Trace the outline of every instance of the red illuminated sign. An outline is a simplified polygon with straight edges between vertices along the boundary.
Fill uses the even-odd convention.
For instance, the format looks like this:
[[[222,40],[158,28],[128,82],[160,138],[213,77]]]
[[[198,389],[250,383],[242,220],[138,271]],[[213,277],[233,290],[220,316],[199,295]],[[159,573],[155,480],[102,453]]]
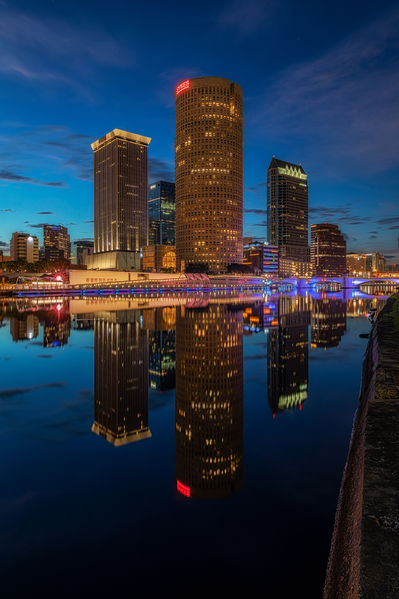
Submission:
[[[187,497],[190,497],[191,493],[191,488],[183,484],[178,480],[176,482],[177,491],[181,493],[183,495]]]
[[[186,90],[190,88],[190,80],[185,80],[176,87],[175,93],[176,97],[178,95],[185,90]]]

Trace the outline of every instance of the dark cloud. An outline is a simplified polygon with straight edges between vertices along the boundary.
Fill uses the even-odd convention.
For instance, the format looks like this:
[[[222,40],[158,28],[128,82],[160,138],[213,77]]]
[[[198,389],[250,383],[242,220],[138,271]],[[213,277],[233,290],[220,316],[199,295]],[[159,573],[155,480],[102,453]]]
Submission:
[[[382,225],[389,224],[399,223],[399,217],[388,217],[390,218],[385,218],[376,220],[375,222]]]
[[[48,211],[39,211],[41,212],[37,212],[36,214],[41,215],[50,215],[54,214],[54,212]]]
[[[309,215],[319,215],[326,218],[333,218],[337,216],[344,215],[350,215],[350,207],[346,206],[333,208],[321,206],[315,206],[309,208]]]
[[[244,212],[248,214],[248,213],[262,215],[266,215],[267,211],[266,210],[258,209],[245,209]]]
[[[43,228],[44,225],[49,223],[41,223],[33,224],[29,223],[30,227],[33,228],[39,228],[37,229]]]
[[[371,220],[371,217],[366,217],[346,216],[340,216],[338,220],[347,224],[352,225],[359,225]]]
[[[266,221],[264,221],[260,223],[255,223],[251,224],[251,226],[266,227],[267,225]]]
[[[256,192],[266,187],[267,183],[265,182],[261,182],[261,183],[251,186],[246,186],[246,191],[251,192]]]
[[[169,162],[161,159],[153,158],[149,158],[149,177],[153,183],[154,182],[160,180],[170,181],[173,182],[174,180],[174,166]]]
[[[7,247],[10,245],[6,242],[4,242],[0,241],[0,247]]]
[[[15,173],[8,170],[0,170],[0,180],[4,180],[21,183],[28,183],[41,186],[54,187],[59,187],[63,188],[67,186],[61,181],[50,182],[39,180],[21,175]]]
[[[389,226],[389,230],[399,230],[399,225],[395,225],[390,227]]]
[[[256,355],[252,355],[246,356],[245,355],[244,360],[247,361],[262,360],[267,358],[266,354],[254,354]]]
[[[62,388],[67,384],[64,382],[56,382],[54,383],[47,383],[43,384],[24,387],[20,387],[5,389],[0,390],[0,399],[7,399],[19,395],[45,388]]]
[[[52,355],[48,354],[39,354],[35,357],[43,359],[49,359],[53,357]]]
[[[89,220],[83,221],[85,223],[94,223],[94,219]]]
[[[377,235],[371,235],[370,234],[369,239],[376,239],[377,237]]]
[[[15,212],[13,209],[7,208],[5,209],[0,209],[0,212],[8,213]]]

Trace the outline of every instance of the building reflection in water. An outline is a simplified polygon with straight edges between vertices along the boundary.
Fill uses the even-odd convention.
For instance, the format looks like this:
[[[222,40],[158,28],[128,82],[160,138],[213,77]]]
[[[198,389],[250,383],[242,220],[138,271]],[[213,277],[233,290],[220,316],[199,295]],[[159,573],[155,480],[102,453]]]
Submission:
[[[67,304],[57,304],[54,308],[44,313],[44,317],[41,321],[43,325],[43,347],[61,347],[67,344],[70,335],[71,327],[71,323],[69,311]]]
[[[143,311],[143,327],[149,329],[149,384],[152,389],[163,391],[175,388],[176,372],[176,307],[166,307],[146,310]]]
[[[343,335],[346,329],[346,302],[331,297],[318,299],[313,299],[312,306],[312,326],[311,343],[312,347],[317,348],[322,347],[326,349],[338,346]]]
[[[267,347],[267,368],[268,390],[268,401],[274,417],[280,412],[296,407],[302,407],[302,403],[307,399],[308,381],[308,357],[309,341],[308,328],[310,323],[311,305],[311,298],[307,296],[279,296],[278,301],[278,327],[269,329]]]
[[[16,342],[24,340],[29,340],[37,337],[39,333],[39,319],[37,315],[30,313],[22,314],[17,317],[14,316],[10,318],[10,331],[13,341]]]
[[[95,400],[93,432],[103,437],[115,446],[119,446],[151,437],[148,418],[148,331],[140,327],[140,315],[138,310],[96,313],[94,324],[94,392]]]
[[[177,489],[182,495],[205,498],[222,498],[241,489],[243,477],[243,367],[242,334],[243,327],[242,308],[235,309],[222,304],[212,305],[206,309],[192,309],[178,308],[176,328],[176,454]]]

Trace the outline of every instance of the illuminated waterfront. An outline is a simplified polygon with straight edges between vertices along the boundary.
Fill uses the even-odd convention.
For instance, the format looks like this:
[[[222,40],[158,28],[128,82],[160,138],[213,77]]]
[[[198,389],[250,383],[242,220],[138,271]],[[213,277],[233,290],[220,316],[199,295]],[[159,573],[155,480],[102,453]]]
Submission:
[[[92,298],[59,302],[45,298],[4,302],[0,325],[2,376],[0,392],[0,419],[2,463],[1,529],[2,533],[1,572],[6,596],[12,596],[18,571],[25,575],[17,584],[21,597],[33,586],[47,592],[61,586],[58,596],[70,596],[78,583],[81,596],[107,596],[110,592],[159,594],[166,588],[182,589],[190,595],[253,592],[262,584],[270,595],[320,597],[325,572],[336,505],[360,385],[361,367],[367,340],[358,337],[371,329],[366,314],[371,307],[380,308],[385,299],[324,293],[256,294],[214,297],[150,298],[143,306],[128,299]]]

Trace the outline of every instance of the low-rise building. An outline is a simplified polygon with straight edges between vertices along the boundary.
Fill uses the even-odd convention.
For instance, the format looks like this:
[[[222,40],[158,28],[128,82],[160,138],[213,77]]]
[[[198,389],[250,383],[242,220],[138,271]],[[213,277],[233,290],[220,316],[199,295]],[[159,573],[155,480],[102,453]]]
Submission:
[[[30,263],[38,262],[39,258],[39,245],[37,237],[24,233],[15,232],[12,236],[10,246],[11,260],[15,261],[18,260],[24,260]]]
[[[175,272],[176,268],[176,247],[173,245],[163,245],[155,244],[157,245],[144,246],[142,253],[142,267],[143,271],[171,272]]]
[[[255,273],[272,274],[278,274],[278,258],[279,254],[277,246],[273,246],[266,243],[258,242],[254,242],[244,246],[244,251],[243,264],[249,266]]]

